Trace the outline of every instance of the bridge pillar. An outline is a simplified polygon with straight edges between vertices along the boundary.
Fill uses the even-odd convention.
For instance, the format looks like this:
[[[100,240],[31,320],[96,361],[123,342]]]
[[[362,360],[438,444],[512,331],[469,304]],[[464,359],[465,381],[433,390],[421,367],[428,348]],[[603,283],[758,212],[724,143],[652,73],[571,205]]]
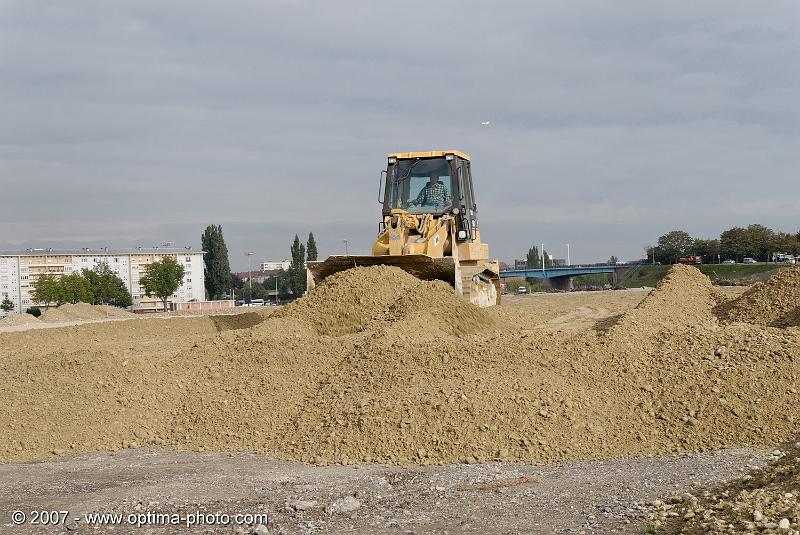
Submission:
[[[564,277],[550,278],[549,281],[551,286],[555,289],[565,291],[569,291],[573,289],[573,278],[568,276],[569,277]]]

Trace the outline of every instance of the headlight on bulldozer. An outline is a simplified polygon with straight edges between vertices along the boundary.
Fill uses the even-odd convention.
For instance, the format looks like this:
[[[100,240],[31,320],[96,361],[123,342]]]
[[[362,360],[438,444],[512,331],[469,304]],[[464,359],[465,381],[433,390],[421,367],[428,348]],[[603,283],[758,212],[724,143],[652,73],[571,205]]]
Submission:
[[[467,235],[467,232],[464,230],[459,230],[457,234],[458,239],[462,240],[466,239]]]
[[[460,209],[456,207],[457,208],[453,208],[452,211],[451,211],[453,215],[458,215],[460,213]]]

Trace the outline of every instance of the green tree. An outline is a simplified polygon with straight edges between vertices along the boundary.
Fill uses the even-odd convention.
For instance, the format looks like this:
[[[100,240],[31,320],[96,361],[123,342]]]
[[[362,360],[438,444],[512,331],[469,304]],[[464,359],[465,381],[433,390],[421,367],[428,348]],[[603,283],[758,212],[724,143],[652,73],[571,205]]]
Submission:
[[[243,279],[237,275],[233,273],[231,275],[230,288],[237,289],[237,290],[243,288],[245,284]]]
[[[241,298],[247,301],[254,299],[264,299],[265,301],[269,300],[268,290],[263,284],[254,281],[251,289],[251,285],[245,285],[242,289],[237,291],[237,299]]]
[[[300,242],[299,237],[295,235],[293,243],[290,249],[292,259],[289,269],[290,286],[292,293],[296,296],[300,296],[305,292],[306,286],[305,251],[305,246]]]
[[[47,305],[53,303],[60,305],[66,302],[63,285],[52,274],[41,274],[33,284],[34,290],[32,295],[34,302]]]
[[[209,300],[221,299],[222,295],[230,290],[231,275],[228,252],[220,225],[209,225],[205,230],[201,238],[201,244],[204,254],[205,287]]]
[[[292,294],[290,276],[290,271],[281,271],[273,276],[266,278],[263,284],[268,292],[274,292],[277,287],[279,298],[285,298]]]
[[[614,255],[613,255],[609,258],[608,263],[610,265],[616,265],[616,263],[620,260]]]
[[[14,303],[10,300],[7,294],[5,294],[2,303],[0,303],[0,309],[1,309],[6,313],[8,313],[12,311],[15,307]]]
[[[313,232],[310,232],[308,238],[306,246],[306,255],[308,261],[316,261],[318,258],[318,253],[316,244]]]
[[[140,284],[145,291],[145,294],[149,297],[154,295],[162,300],[164,312],[166,311],[168,299],[180,286],[182,282],[184,274],[184,267],[171,257],[164,257],[161,261],[157,261],[146,265],[145,272],[140,279]]]
[[[720,238],[720,254],[726,259],[732,259],[739,261],[748,254],[747,234],[746,229],[739,227],[734,227],[721,233]]]
[[[691,254],[703,257],[704,262],[708,263],[712,263],[718,260],[718,257],[720,253],[720,241],[716,239],[695,239],[693,245]]]
[[[543,249],[543,255],[545,266],[546,268],[550,268],[554,266],[552,255],[550,255],[547,251]],[[541,259],[540,261],[540,266],[541,264]]]
[[[677,261],[677,258],[687,256],[691,254],[694,241],[688,233],[675,230],[659,237],[656,252],[656,261],[667,264],[671,264]]]
[[[750,224],[745,231],[745,239],[749,254],[754,258],[763,261],[769,260],[770,249],[775,239],[775,234],[773,230],[758,224]]]
[[[541,260],[539,254],[538,247],[534,246],[528,250],[526,257],[527,264],[529,268],[541,267]]]
[[[92,303],[94,299],[92,288],[88,280],[79,273],[72,273],[62,277],[58,282],[62,288],[64,302],[73,304],[81,302],[84,303]]]
[[[132,305],[132,297],[125,284],[116,274],[106,262],[101,262],[92,270],[84,268],[81,273],[88,282],[92,291],[94,304],[106,304],[121,307],[127,307]]]

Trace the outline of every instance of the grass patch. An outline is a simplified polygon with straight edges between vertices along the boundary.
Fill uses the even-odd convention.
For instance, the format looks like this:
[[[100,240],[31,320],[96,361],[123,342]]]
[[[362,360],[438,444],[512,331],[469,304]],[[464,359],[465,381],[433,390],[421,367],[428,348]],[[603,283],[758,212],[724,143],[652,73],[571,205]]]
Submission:
[[[734,279],[746,277],[788,266],[781,264],[705,264],[696,267],[712,279]],[[666,274],[671,266],[641,266],[629,275],[622,275],[622,285],[627,288],[648,287],[654,287]]]

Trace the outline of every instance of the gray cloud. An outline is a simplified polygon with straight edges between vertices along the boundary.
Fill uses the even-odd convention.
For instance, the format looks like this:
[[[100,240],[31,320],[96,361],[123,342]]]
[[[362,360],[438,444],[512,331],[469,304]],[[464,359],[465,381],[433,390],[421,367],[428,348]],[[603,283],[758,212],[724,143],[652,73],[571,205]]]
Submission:
[[[796,231],[800,134],[799,5],[791,1],[765,3],[710,1],[687,4],[570,2],[405,2],[401,5],[351,2],[240,1],[224,4],[206,1],[64,2],[0,1],[0,248],[28,245],[138,245],[170,241],[196,244],[206,223],[222,223],[237,268],[246,266],[242,251],[255,249],[263,259],[285,257],[293,233],[316,232],[322,254],[339,252],[346,237],[357,252],[367,252],[378,224],[377,181],[387,151],[456,147],[473,155],[482,231],[494,255],[506,260],[521,256],[531,243],[546,242],[555,251],[569,241],[576,261],[635,256],[660,233],[679,227],[699,236],[712,236],[730,226],[756,222]]]

